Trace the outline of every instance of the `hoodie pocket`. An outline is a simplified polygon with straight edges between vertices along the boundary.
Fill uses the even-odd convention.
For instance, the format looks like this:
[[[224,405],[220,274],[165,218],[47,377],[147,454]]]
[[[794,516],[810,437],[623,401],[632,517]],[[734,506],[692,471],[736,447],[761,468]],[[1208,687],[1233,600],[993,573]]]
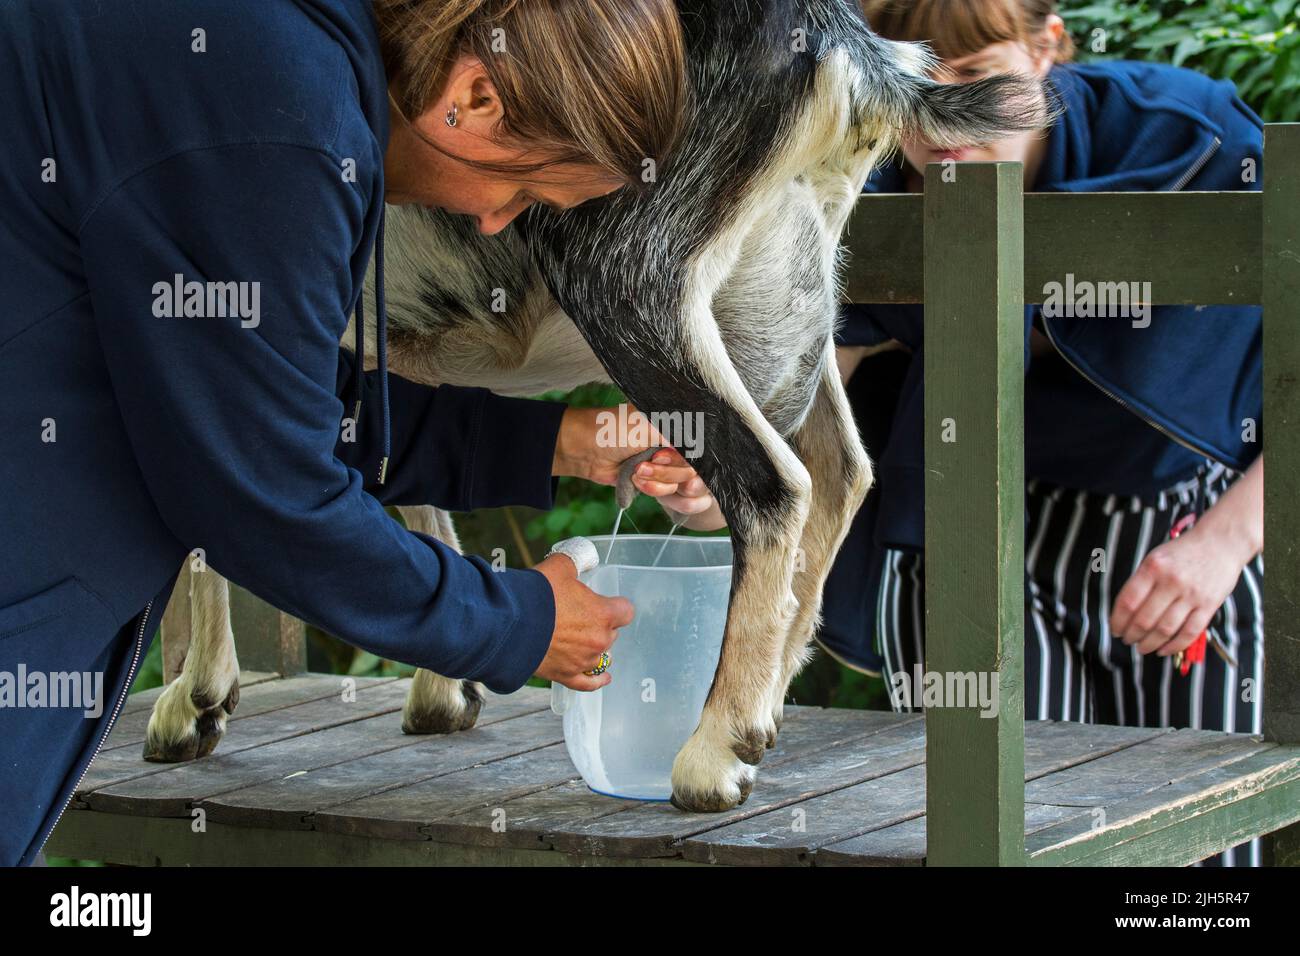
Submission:
[[[6,666],[22,655],[29,665],[49,666],[96,656],[118,631],[109,609],[76,576],[71,576],[38,593],[0,609],[0,666]]]

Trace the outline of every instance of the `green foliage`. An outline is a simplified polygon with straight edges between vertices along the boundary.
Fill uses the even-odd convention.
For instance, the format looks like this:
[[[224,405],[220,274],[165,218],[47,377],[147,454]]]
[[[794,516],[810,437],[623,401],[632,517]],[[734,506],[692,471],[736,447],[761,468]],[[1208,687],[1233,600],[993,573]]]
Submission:
[[[1093,0],[1063,3],[1061,13],[1078,47],[1077,60],[1137,59],[1163,62],[1189,67],[1210,76],[1233,81],[1241,97],[1267,122],[1300,121],[1300,0]]]

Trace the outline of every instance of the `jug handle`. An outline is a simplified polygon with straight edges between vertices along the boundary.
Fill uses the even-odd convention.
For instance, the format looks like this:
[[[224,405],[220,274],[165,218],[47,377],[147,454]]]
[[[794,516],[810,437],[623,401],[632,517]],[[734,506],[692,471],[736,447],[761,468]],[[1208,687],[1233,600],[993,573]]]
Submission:
[[[563,540],[552,547],[548,554],[564,554],[572,560],[579,574],[586,573],[599,565],[599,555],[594,543],[584,537],[579,536]],[[567,711],[574,692],[554,680],[551,685],[551,710],[556,714],[561,716]]]
[[[576,536],[561,541],[552,546],[547,556],[554,554],[564,554],[573,561],[578,574],[582,574],[595,569],[599,564],[599,555],[594,543],[587,538],[580,536]]]
[[[557,715],[563,716],[568,709],[570,702],[572,691],[563,685],[557,682],[552,682],[551,687],[551,711]]]

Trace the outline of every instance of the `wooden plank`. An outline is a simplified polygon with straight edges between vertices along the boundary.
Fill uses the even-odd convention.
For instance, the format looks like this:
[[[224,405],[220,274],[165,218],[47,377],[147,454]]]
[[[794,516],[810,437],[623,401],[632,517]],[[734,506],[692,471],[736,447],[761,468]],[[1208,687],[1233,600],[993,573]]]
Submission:
[[[210,781],[230,766],[229,761],[244,752],[299,739],[316,731],[383,716],[390,722],[405,700],[406,688],[396,681],[359,689],[354,702],[343,701],[338,695],[272,711],[231,724],[219,750],[206,758],[180,763],[157,763],[144,761],[138,748],[126,747],[100,752],[80,786],[77,797],[81,804],[108,812],[160,813],[185,811],[199,781]],[[394,726],[389,734],[400,735],[400,727]]]
[[[1262,301],[1261,234],[1262,202],[1257,191],[1158,193],[1028,193],[1024,195],[1025,246],[1024,301],[1042,302],[1048,281],[1063,282],[1068,272],[1078,281],[1150,280],[1152,296],[1156,304],[1256,304]],[[907,303],[924,301],[923,228],[923,198],[919,193],[860,196],[844,240],[850,255],[845,287],[846,301],[868,303]],[[1294,124],[1272,124],[1268,131]],[[1178,255],[1169,255],[1175,242]]]
[[[591,843],[607,848],[616,844],[633,853],[637,844],[646,853],[673,853],[674,829],[683,814],[675,810],[668,813],[667,803],[621,800],[591,791],[580,779],[501,803],[503,816],[471,820],[464,811],[425,829],[437,838],[531,845],[536,841],[549,846],[558,842],[567,847]],[[883,712],[788,706],[776,747],[765,756],[759,785],[739,813],[752,813],[768,799],[766,778],[773,768],[792,761],[804,761],[821,750],[919,721],[918,715],[899,716]],[[716,826],[718,815],[691,815]],[[669,831],[655,830],[654,823],[668,820]],[[504,825],[504,834],[498,834],[490,824]]]
[[[679,854],[682,840],[805,800],[811,796],[922,764],[924,760],[924,721],[915,718],[902,723],[903,715],[884,715],[895,719],[875,733],[801,750],[799,736],[784,729],[780,737],[792,759],[765,759],[759,782],[744,805],[721,813],[685,813],[665,803],[646,803],[575,826],[563,820],[548,828],[546,841],[560,851],[589,855],[646,856]]]
[[[1265,470],[1265,536],[1268,565],[1264,587],[1265,671],[1263,731],[1268,738],[1286,744],[1300,744],[1300,483],[1300,124],[1268,124],[1265,133],[1263,244],[1264,295],[1263,304],[1264,425],[1267,429],[1268,466]]]
[[[452,778],[439,778],[371,799],[341,806],[316,815],[316,827],[404,839],[438,833],[438,839],[518,845],[550,844],[549,827],[531,796],[577,780],[578,775],[562,745],[557,745]],[[786,757],[823,744],[830,737],[848,734],[856,739],[871,728],[919,726],[919,719],[872,711],[826,710],[791,708],[774,750],[763,760],[764,774]],[[579,802],[555,822],[566,823],[575,809],[591,810],[581,836],[562,835],[577,851],[598,822],[590,818],[634,817],[618,830],[645,830],[635,815],[643,812],[664,814],[658,817],[674,828],[687,818],[710,822],[726,814],[684,814],[666,803],[617,800],[573,787],[569,791]],[[761,804],[768,792],[763,777],[747,803],[731,813],[742,813],[749,804]],[[647,848],[670,854],[671,835],[659,839],[637,840]],[[612,804],[628,809],[623,813],[606,814]],[[804,710],[813,710],[820,718],[807,720]],[[487,809],[480,817],[467,816],[475,809]],[[496,808],[503,808],[506,817],[493,816]],[[545,803],[555,805],[550,794]]]
[[[1033,780],[1125,749],[1172,731],[1166,728],[1139,728],[1043,721],[1026,721],[1026,780]],[[925,817],[919,817],[816,848],[813,860],[816,865],[863,866],[919,865],[925,858]],[[1025,807],[1025,824],[1027,833],[1086,811],[1076,807],[1051,807],[1031,804]]]
[[[260,829],[209,823],[205,832],[195,833],[190,820],[123,816],[113,814],[69,810],[54,831],[46,847],[47,854],[133,866],[603,866],[695,866],[675,858],[645,860],[585,858],[544,850],[531,850],[437,843],[432,841],[390,841],[314,831]]]
[[[1025,788],[1025,800],[1038,803],[1090,807],[1112,805],[1187,777],[1267,751],[1274,746],[1255,737],[1224,732],[1182,729],[1163,734],[1130,748],[1029,782]]]
[[[999,701],[993,717],[953,700],[927,710],[929,861],[934,865],[1018,865],[1023,859],[1024,746],[1023,703],[1024,589],[1023,531],[1024,525],[1024,347],[1022,166],[1010,163],[958,163],[951,182],[942,164],[927,165],[925,193],[926,323],[924,420],[925,436],[926,670],[944,680],[968,674],[977,682],[995,682]]]
[[[1244,759],[1179,778],[1172,783],[1104,808],[1103,814],[1077,817],[1037,832],[1026,842],[1031,865],[1188,865],[1269,830],[1300,820],[1300,748],[1271,748]]]
[[[346,678],[342,675],[322,675],[315,674],[265,681],[246,688],[241,684],[239,702],[234,715],[228,721],[228,727],[238,721],[275,710],[282,709],[315,700],[332,699],[340,695],[344,678],[354,681],[357,689],[395,681],[396,677],[362,677]],[[152,708],[121,715],[100,752],[124,746],[140,747],[144,742]]]
[[[398,717],[409,686],[409,678],[358,690],[354,703],[339,700],[315,701],[254,717],[235,725],[224,750],[198,761],[171,765],[146,763],[126,747],[100,755],[107,765],[94,764],[81,787],[80,804],[105,812],[159,815],[187,815],[194,802],[210,796],[282,777],[287,769],[296,770],[323,766],[366,755],[410,746],[427,738],[402,734]],[[538,692],[495,708],[498,720],[531,709],[539,709],[546,694]]]
[[[126,715],[143,710],[150,711],[163,691],[166,685],[145,690],[129,695],[124,703],[119,720]],[[241,689],[265,682],[280,680],[281,676],[275,672],[247,670],[241,669],[240,674],[240,683]]]
[[[799,804],[690,837],[681,849],[687,859],[731,864],[796,865],[811,863],[822,847],[863,836],[864,840],[855,847],[869,857],[882,856],[870,844],[875,832],[923,815],[927,807],[926,785],[900,773],[810,797]],[[1119,728],[1056,722],[1030,722],[1026,727],[1026,774],[1032,778],[1042,777],[1142,743],[1168,731],[1138,728]]]
[[[577,775],[562,743],[556,743],[519,753],[520,738],[513,737],[504,744],[517,749],[515,753],[498,755],[497,759],[472,767],[463,762],[454,772],[445,773],[412,784],[318,811],[312,821],[315,828],[322,831],[395,840],[427,840],[431,838],[424,828],[437,820],[484,804],[495,806],[509,799],[571,780]],[[558,725],[548,724],[553,734]]]
[[[559,719],[546,710],[500,719],[502,708],[495,708],[498,719],[458,734],[408,738],[409,745],[372,755],[305,769],[304,762],[319,763],[315,748],[295,755],[275,778],[208,797],[198,803],[214,821],[244,825],[311,829],[317,824],[313,816],[337,807],[336,819],[372,810],[377,813],[390,806],[416,799],[402,794],[409,786],[481,763],[487,763],[555,744],[563,738]],[[333,826],[336,831],[361,832],[362,827]],[[570,764],[563,771],[564,779],[576,773]],[[419,815],[429,812],[428,807],[419,806]]]
[[[460,769],[466,763],[487,762],[552,745],[562,741],[562,723],[544,708],[545,692],[526,688],[518,694],[494,700],[484,712],[500,716],[506,703],[518,698],[541,712],[533,722],[513,721],[500,733],[460,735],[447,741],[459,747],[452,762],[431,758],[426,748],[410,748],[288,775],[283,779],[225,793],[202,802],[213,819],[243,824],[310,827],[316,824],[311,814],[331,809],[335,811],[322,826],[359,833],[363,825],[356,821],[366,812],[391,814],[376,821],[370,834],[397,833],[400,838],[415,838],[419,825],[432,821],[424,807],[428,792],[416,798],[400,792],[356,807],[344,806]],[[858,729],[865,723],[858,711],[828,711],[807,707],[788,707],[786,722],[796,726],[815,715],[829,714],[820,724],[829,729],[849,723]],[[546,786],[577,777],[571,764],[547,778]],[[413,799],[423,804],[413,818],[404,811]],[[438,809],[453,815],[471,804],[456,803],[453,807]],[[464,787],[463,777],[453,786]]]
[[[920,816],[817,849],[811,861],[817,866],[847,866],[870,867],[897,866],[920,866],[925,864],[926,838],[925,817]],[[1061,807],[1027,803],[1025,807],[1024,827],[1026,836],[1085,812],[1077,807]]]

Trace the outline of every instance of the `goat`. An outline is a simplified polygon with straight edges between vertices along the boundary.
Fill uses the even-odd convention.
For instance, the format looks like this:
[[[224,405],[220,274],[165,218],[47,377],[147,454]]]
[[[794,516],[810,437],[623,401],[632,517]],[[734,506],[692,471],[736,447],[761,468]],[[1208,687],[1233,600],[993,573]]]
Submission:
[[[595,381],[613,381],[638,409],[703,416],[703,454],[692,462],[717,499],[730,527],[734,551],[733,583],[721,656],[699,725],[677,755],[672,772],[673,802],[683,810],[720,812],[746,800],[765,749],[775,745],[787,685],[807,660],[829,566],[873,479],[833,360],[841,233],[871,169],[909,133],[952,148],[1046,125],[1049,110],[1037,82],[1003,75],[960,85],[932,80],[936,60],[925,45],[887,41],[871,32],[850,0],[683,1],[679,5],[687,46],[693,104],[679,148],[646,191],[621,190],[562,213],[535,208],[496,237],[480,236],[470,219],[409,206],[388,210],[389,368],[418,383],[480,386],[524,397]],[[225,580],[208,572],[193,577],[193,642],[181,676],[161,697],[150,722],[145,753],[158,760],[208,753],[220,737],[237,676]],[[403,729],[413,733],[449,732],[472,727],[484,697],[481,685],[419,671],[404,709]],[[403,509],[408,526],[459,547],[449,516],[428,507]],[[504,287],[506,311],[493,311],[494,291]]]

